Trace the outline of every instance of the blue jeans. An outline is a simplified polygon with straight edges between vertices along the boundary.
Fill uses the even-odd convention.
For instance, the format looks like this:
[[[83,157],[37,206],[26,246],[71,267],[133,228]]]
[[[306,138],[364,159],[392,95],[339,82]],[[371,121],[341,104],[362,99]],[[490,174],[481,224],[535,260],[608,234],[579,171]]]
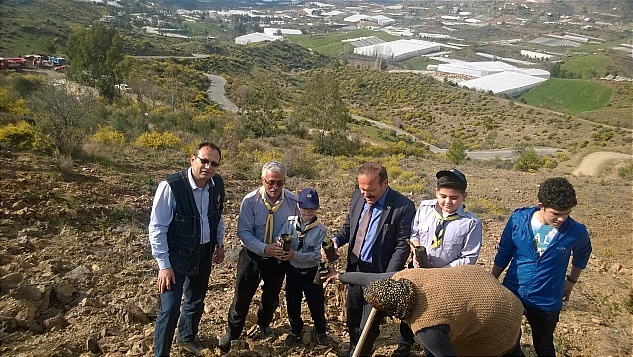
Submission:
[[[204,302],[211,270],[211,259],[213,248],[210,248],[210,244],[200,245],[199,272],[196,276],[189,276],[175,272],[176,283],[171,285],[171,289],[160,294],[160,309],[157,315],[154,336],[154,356],[169,356],[170,350],[176,327],[178,327],[178,341],[193,341],[198,333],[198,328],[204,309]],[[185,296],[182,306],[182,311],[180,308],[183,291]]]
[[[553,334],[559,318],[560,311],[549,312],[530,307],[526,307],[526,313],[525,315],[531,327],[532,333],[533,345],[537,355],[540,357],[549,356],[556,356],[553,339]]]

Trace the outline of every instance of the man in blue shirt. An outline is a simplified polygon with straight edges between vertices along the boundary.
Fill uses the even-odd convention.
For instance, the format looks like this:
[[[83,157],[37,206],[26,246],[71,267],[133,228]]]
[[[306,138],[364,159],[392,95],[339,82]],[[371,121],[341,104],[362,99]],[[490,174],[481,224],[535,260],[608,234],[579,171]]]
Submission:
[[[191,167],[168,177],[160,183],[155,194],[149,226],[149,237],[152,253],[158,264],[159,270],[157,284],[160,294],[160,309],[157,315],[154,338],[154,356],[168,356],[177,325],[178,327],[177,344],[196,355],[201,356],[202,346],[196,339],[199,324],[204,308],[204,302],[211,270],[211,262],[218,264],[224,260],[223,240],[224,236],[224,223],[222,215],[225,192],[222,177],[215,173],[220,164],[221,154],[219,147],[209,142],[201,142],[195,149],[190,158]],[[185,298],[180,312],[180,307],[183,291]]]
[[[519,297],[525,307],[526,317],[531,327],[534,348],[538,356],[555,356],[553,334],[562,308],[563,300],[567,300],[582,271],[586,266],[592,250],[589,235],[585,226],[577,222],[568,215],[577,203],[575,191],[572,185],[564,178],[548,178],[539,186],[537,206],[517,209],[510,218],[502,234],[491,274],[498,278],[508,265],[510,264],[502,284]],[[570,259],[573,254],[571,272],[566,275]]]
[[[275,336],[269,325],[279,304],[279,296],[285,275],[284,250],[276,243],[282,228],[290,216],[299,214],[297,195],[284,188],[286,175],[286,167],[278,161],[271,161],[263,165],[261,179],[262,186],[244,196],[240,210],[237,234],[243,246],[239,254],[234,295],[228,314],[228,325],[225,335],[219,340],[219,349],[226,353],[230,350],[231,341],[239,338],[244,327],[250,304],[261,280],[264,282],[257,318],[262,340],[273,340]]]
[[[407,241],[411,233],[411,223],[415,213],[415,207],[412,201],[389,187],[387,170],[381,164],[369,162],[362,165],[357,172],[358,189],[353,193],[350,206],[350,211],[343,226],[333,239],[336,248],[349,243],[346,272],[367,272],[374,273],[395,272],[403,269],[410,253],[410,248]],[[349,357],[353,354],[360,337],[361,331],[371,311],[371,306],[364,300],[362,286],[350,284],[348,290],[346,307],[347,313],[347,323],[350,335]],[[379,334],[379,322],[384,315],[381,315],[372,323],[368,337],[360,352],[361,357],[370,355],[375,341]]]

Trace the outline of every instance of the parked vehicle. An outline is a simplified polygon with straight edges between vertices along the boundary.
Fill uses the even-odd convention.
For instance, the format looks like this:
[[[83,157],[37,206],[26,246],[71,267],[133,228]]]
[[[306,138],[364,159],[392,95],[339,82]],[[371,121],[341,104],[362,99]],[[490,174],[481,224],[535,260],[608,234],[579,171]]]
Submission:
[[[24,68],[25,68],[27,64],[27,60],[23,58],[6,58],[0,57],[0,70],[11,69],[18,71],[20,71]]]

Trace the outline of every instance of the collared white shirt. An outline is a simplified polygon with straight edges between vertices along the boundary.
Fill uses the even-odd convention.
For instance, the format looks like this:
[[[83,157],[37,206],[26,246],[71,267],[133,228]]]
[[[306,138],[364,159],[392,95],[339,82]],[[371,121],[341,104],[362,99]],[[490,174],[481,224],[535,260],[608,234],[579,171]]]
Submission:
[[[437,212],[436,207],[437,200],[424,200],[420,204],[413,221],[412,228],[412,233],[410,239],[412,243],[416,242],[425,247],[428,255],[431,266],[435,268],[439,267],[463,265],[469,264],[474,265],[478,258],[482,242],[482,222],[471,212],[465,211],[463,205],[455,212],[460,216],[456,220],[445,222],[445,226],[444,233],[441,245],[435,249],[431,247],[435,233],[436,228],[440,222],[435,212]]]
[[[161,181],[158,186],[153,202],[152,211],[149,226],[149,238],[153,256],[157,261],[160,269],[165,269],[171,267],[168,253],[167,232],[175,211],[176,203],[171,187],[167,181]],[[210,187],[215,185],[213,179],[210,179],[204,188],[199,188],[192,177],[191,166],[187,171],[188,180],[191,187],[200,217],[201,231],[201,239],[200,244],[204,244],[210,242],[210,227],[208,218],[209,196],[209,191]],[[222,216],[220,217],[216,237],[217,244],[222,246],[225,233],[225,223]]]

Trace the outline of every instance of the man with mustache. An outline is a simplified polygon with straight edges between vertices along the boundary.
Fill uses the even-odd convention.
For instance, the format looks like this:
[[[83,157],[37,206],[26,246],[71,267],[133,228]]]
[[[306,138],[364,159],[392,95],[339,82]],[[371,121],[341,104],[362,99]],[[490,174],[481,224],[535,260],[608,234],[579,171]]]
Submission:
[[[411,233],[411,225],[415,212],[415,207],[412,201],[390,187],[386,168],[377,163],[369,162],[364,164],[357,170],[358,189],[353,193],[350,206],[350,211],[343,226],[333,239],[336,248],[349,243],[346,272],[382,273],[403,270],[410,253],[410,248],[407,241]],[[349,357],[353,355],[363,327],[372,308],[364,299],[361,285],[351,284],[348,286],[347,307],[347,323],[350,335]],[[379,322],[382,318],[376,318],[370,328],[370,333],[360,353],[361,357],[370,355],[375,341],[379,334]]]
[[[261,281],[264,281],[257,317],[262,340],[274,340],[275,336],[270,326],[274,312],[279,304],[279,297],[285,274],[285,264],[281,263],[287,259],[284,251],[276,242],[289,216],[295,216],[299,214],[297,195],[285,189],[286,167],[278,161],[270,161],[263,165],[261,176],[261,186],[245,196],[241,204],[237,234],[243,246],[239,254],[234,297],[229,309],[226,333],[219,341],[219,349],[227,354],[231,347],[231,341],[239,338],[243,330],[251,301]]]
[[[169,356],[170,350],[176,327],[178,327],[177,344],[197,356],[201,356],[203,347],[196,339],[199,324],[204,308],[204,300],[208,285],[212,262],[218,264],[224,260],[223,238],[225,230],[222,215],[225,193],[222,177],[216,173],[221,161],[221,152],[218,146],[210,142],[202,142],[196,146],[190,158],[190,168],[183,170],[168,177],[160,183],[155,194],[149,226],[149,237],[152,253],[158,264],[159,270],[157,283],[160,294],[160,309],[157,315],[154,337],[154,356]],[[180,310],[183,293],[185,297]]]

